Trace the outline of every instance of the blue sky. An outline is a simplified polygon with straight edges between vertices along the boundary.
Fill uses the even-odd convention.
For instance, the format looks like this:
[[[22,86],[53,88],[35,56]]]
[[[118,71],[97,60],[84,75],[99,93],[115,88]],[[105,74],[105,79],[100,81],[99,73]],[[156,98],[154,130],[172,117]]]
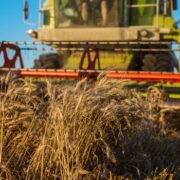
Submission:
[[[26,25],[23,21],[23,1],[25,0],[0,0],[0,41],[31,41],[31,38],[27,36],[25,32],[29,29],[32,29],[37,27],[35,27]],[[38,0],[29,0],[30,10],[30,21],[37,23],[38,5]],[[33,63],[33,58],[38,58],[35,56],[38,56],[38,53],[32,52],[31,51],[29,55],[26,56],[32,57],[27,60],[29,61],[25,61],[25,66],[27,67],[31,67]],[[177,10],[174,14],[175,19],[178,19],[178,13],[180,13],[180,7],[178,12]]]
[[[4,40],[9,41],[16,41],[31,40],[25,33],[27,29],[33,28],[23,23],[23,0],[0,0],[0,41]],[[31,20],[35,22],[36,22],[37,18],[37,14],[38,0],[29,0],[30,7],[31,13]]]

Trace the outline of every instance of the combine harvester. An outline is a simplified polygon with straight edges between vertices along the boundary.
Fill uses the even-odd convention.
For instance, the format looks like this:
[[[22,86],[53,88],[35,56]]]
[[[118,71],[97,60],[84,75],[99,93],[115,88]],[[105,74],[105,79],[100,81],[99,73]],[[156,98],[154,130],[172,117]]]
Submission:
[[[145,84],[153,83],[164,88],[169,93],[171,98],[179,98],[179,93],[180,75],[179,70],[180,64],[174,53],[176,51],[178,55],[180,48],[180,29],[178,28],[179,22],[175,22],[172,15],[174,10],[177,10],[177,0],[106,0],[88,0],[84,1],[78,0],[47,0],[43,3],[39,0],[39,21],[37,30],[29,30],[27,33],[33,38],[33,42],[1,42],[0,51],[3,56],[4,64],[0,70],[1,74],[11,71],[17,73],[23,77],[33,77],[37,78],[41,77],[78,79],[83,77],[96,78],[102,71],[107,78],[124,79],[130,79],[137,82],[146,82]],[[34,69],[24,69],[23,60],[21,54],[22,45],[26,45],[24,49],[31,50],[27,45],[34,45],[38,46],[43,44],[51,47],[58,53],[51,53],[40,55],[38,60],[35,60]],[[24,16],[27,23],[29,14],[28,1],[24,0]],[[8,50],[15,50],[14,57],[8,59]],[[14,69],[17,60],[20,60],[21,69]]]

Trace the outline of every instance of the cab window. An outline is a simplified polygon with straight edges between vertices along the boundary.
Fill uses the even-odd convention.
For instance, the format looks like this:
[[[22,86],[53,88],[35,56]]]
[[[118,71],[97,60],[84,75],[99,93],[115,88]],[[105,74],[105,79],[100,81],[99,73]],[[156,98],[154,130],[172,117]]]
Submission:
[[[105,1],[99,0],[56,0],[56,7],[57,26],[60,27],[103,27],[105,26],[110,27],[119,26],[118,1],[119,0],[113,0],[109,1],[109,0]]]

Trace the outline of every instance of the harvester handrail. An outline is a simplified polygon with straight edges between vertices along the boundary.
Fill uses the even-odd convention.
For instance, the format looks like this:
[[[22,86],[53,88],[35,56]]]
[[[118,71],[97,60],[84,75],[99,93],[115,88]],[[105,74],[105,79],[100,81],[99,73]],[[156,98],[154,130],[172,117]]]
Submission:
[[[172,41],[150,41],[152,42],[146,41],[116,41],[100,42],[92,41],[94,42],[87,42],[89,43],[82,41],[84,42],[79,41],[75,42],[62,41],[64,42],[56,41],[28,41],[30,42],[26,41],[3,41],[4,44],[8,44],[23,45],[61,45],[76,44],[74,45],[79,44],[79,45],[83,44],[81,45],[92,44],[112,44],[113,46],[113,44],[117,45],[115,44],[122,45],[164,45],[179,44],[180,46],[180,42]]]
[[[135,5],[137,4],[129,5],[128,6],[129,8],[133,8],[146,7],[156,7],[158,5],[155,3],[151,3],[153,4],[139,4]]]

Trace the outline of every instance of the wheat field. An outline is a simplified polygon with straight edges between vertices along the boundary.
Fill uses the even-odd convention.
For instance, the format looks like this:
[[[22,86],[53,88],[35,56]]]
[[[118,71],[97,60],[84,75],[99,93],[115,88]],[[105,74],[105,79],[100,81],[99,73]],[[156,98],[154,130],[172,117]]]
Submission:
[[[137,90],[131,89],[127,89],[125,85],[130,82],[124,80],[120,81],[114,80],[108,80],[100,76],[96,82],[90,82],[85,79],[75,83],[70,83],[47,81],[39,82],[32,80],[23,80],[11,75],[3,77],[0,77],[0,179],[16,180],[17,179],[51,179],[74,180],[104,180],[108,179],[112,180],[125,179],[180,179],[180,113],[179,109],[161,109],[160,105],[163,101],[164,95],[155,88],[151,87],[146,98],[141,97]]]

